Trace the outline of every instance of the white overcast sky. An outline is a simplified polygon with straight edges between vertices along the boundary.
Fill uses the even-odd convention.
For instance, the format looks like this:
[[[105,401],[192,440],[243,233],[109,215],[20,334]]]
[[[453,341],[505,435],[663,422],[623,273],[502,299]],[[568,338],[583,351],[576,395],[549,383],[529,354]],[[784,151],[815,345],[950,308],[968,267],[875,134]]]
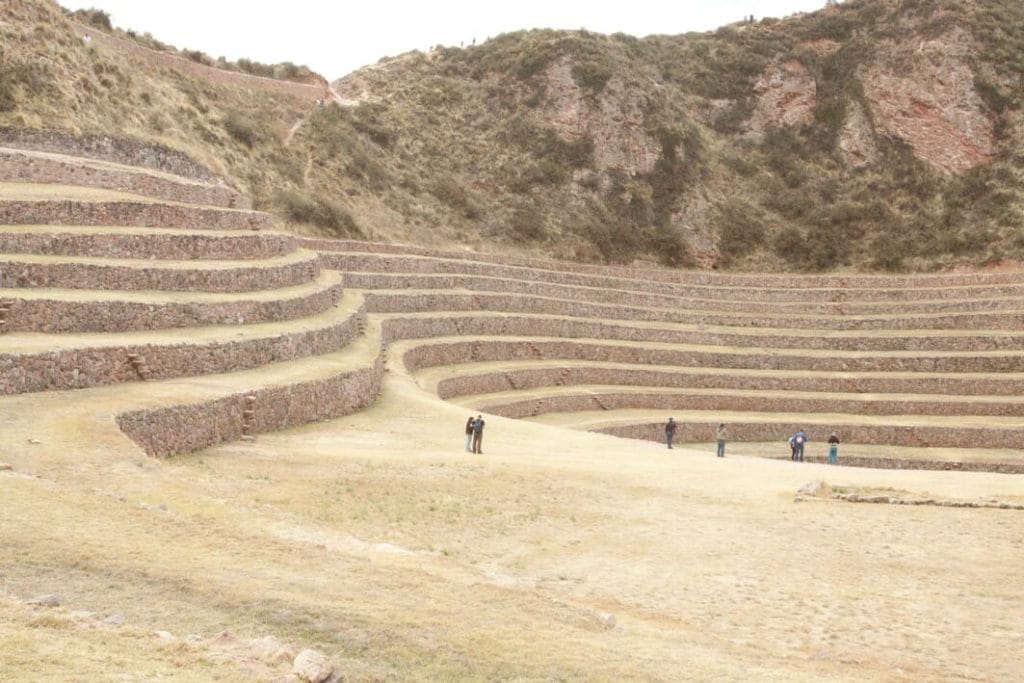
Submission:
[[[287,0],[270,3],[257,0],[57,0],[68,9],[95,8],[107,11],[116,27],[150,33],[157,39],[177,47],[201,50],[214,57],[246,58],[265,63],[290,62],[306,65],[331,80],[383,58],[414,50],[426,51],[434,45],[459,46],[516,30],[536,28],[581,29],[608,34],[620,32],[640,37],[652,34],[672,34],[711,30],[747,16],[781,18],[794,13],[822,9],[826,0],[620,0],[611,4],[597,0],[501,0],[497,2],[454,0],[364,0],[352,3],[317,0]]]

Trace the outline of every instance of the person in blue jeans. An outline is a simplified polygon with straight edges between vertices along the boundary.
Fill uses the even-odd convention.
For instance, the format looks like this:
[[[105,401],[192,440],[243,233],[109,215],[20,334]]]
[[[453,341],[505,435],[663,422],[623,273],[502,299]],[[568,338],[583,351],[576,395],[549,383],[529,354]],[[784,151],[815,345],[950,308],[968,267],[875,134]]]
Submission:
[[[664,428],[667,445],[667,448],[672,449],[673,447],[672,443],[676,429],[676,424],[673,417],[670,417]]]
[[[799,428],[797,432],[792,435],[789,440],[792,450],[792,454],[791,458],[793,461],[802,462],[804,461],[804,447],[809,438],[806,432]]]
[[[716,432],[717,446],[717,457],[725,457],[726,431],[726,427],[724,423],[718,425]]]
[[[832,431],[828,439],[829,446],[828,459],[828,463],[832,465],[838,464],[838,446],[840,442],[837,432]]]

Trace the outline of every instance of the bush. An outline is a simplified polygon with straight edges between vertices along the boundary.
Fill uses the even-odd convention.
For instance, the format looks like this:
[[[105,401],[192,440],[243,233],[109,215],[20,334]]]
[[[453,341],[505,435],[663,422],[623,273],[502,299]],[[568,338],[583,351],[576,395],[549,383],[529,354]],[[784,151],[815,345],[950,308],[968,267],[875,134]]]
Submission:
[[[236,111],[229,111],[223,122],[224,128],[232,138],[245,145],[250,148],[259,140],[259,136],[256,125],[240,112]]]
[[[463,183],[447,177],[439,180],[430,188],[430,193],[442,202],[461,214],[467,219],[474,220],[480,217],[481,212]]]
[[[112,32],[113,28],[110,16],[106,11],[93,8],[74,11],[72,15],[75,19],[95,28],[108,32]]]
[[[513,212],[510,222],[510,227],[515,237],[527,240],[541,240],[545,235],[545,216],[542,210],[534,203],[527,203],[516,208]]]
[[[19,91],[24,90],[39,93],[50,90],[49,80],[45,68],[30,64],[5,61],[2,47],[0,47],[0,112],[15,111],[18,107],[18,99]]]
[[[324,197],[312,197],[296,191],[284,190],[277,193],[275,200],[282,208],[289,220],[314,225],[324,229],[337,236],[343,236],[362,237],[362,232],[355,220],[340,202]]]

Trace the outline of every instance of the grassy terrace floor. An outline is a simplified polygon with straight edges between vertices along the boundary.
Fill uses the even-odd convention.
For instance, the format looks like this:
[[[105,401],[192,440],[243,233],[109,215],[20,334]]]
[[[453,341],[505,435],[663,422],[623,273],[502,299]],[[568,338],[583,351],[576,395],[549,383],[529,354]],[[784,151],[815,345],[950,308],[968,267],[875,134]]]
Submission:
[[[75,396],[106,396],[105,401],[130,402],[132,388],[0,398],[0,431],[13,472],[2,472],[0,639],[0,678],[8,680],[275,680],[289,669],[238,654],[212,636],[229,629],[239,640],[269,636],[327,653],[350,680],[949,680],[1011,680],[1020,674],[1017,654],[1024,646],[1024,512],[794,501],[796,489],[816,478],[838,487],[887,487],[937,498],[1024,501],[1024,478],[1007,475],[838,468],[763,459],[769,445],[732,446],[726,460],[715,459],[708,445],[681,449],[489,417],[481,457],[464,452],[462,428],[468,412],[421,391],[393,356],[383,395],[375,406],[349,417],[165,461],[145,458],[114,429],[91,426]],[[31,608],[19,601],[46,592],[60,595],[61,609]],[[124,616],[122,627],[72,615],[73,609]],[[184,644],[187,633],[204,637],[197,645]]]

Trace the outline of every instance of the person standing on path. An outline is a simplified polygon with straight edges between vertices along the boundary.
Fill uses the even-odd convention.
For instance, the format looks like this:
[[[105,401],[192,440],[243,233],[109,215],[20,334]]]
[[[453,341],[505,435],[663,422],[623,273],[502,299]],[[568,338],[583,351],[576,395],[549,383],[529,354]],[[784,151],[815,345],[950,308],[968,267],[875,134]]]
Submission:
[[[838,465],[838,446],[840,442],[837,432],[833,431],[829,434],[828,442],[829,446],[828,457],[828,464],[833,465]]]
[[[473,428],[475,420],[474,416],[470,416],[467,421],[465,428],[466,441],[465,445],[465,449],[467,452],[471,452],[472,448]]]
[[[482,454],[482,436],[485,422],[479,414],[473,422],[472,431],[472,453]]]
[[[792,447],[792,461],[803,462],[804,460],[804,447],[809,438],[806,432],[800,429],[790,437],[789,441]]]
[[[726,431],[726,427],[724,423],[720,423],[716,431],[717,449],[717,457],[721,458],[725,457]]]
[[[670,417],[664,428],[667,446],[670,449],[674,448],[672,444],[676,429],[676,424],[673,417]]]

